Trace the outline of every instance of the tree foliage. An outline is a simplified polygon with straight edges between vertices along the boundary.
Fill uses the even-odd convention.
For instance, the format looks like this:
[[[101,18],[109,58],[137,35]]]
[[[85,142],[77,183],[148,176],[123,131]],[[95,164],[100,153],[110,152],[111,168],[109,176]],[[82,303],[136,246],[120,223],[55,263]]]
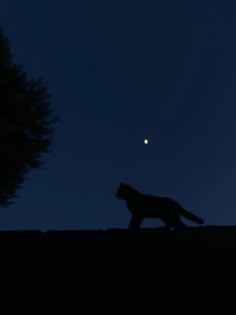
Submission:
[[[3,34],[0,27],[0,206],[8,206],[16,195],[16,191],[23,186],[27,173],[32,169],[38,168],[43,164],[42,155],[50,151],[52,143],[53,130],[52,125],[57,119],[55,114],[51,108],[50,97],[46,85],[42,80],[28,79],[26,74],[19,65],[13,63],[8,39]]]

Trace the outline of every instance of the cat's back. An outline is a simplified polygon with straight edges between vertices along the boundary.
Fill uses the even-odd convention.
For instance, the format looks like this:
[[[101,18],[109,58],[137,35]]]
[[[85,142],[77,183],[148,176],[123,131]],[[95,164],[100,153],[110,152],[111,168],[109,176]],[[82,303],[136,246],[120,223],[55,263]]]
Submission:
[[[134,212],[134,211],[151,210],[156,210],[159,208],[160,208],[162,202],[161,198],[160,198],[156,196],[139,193],[134,196],[131,197],[131,196],[127,199],[127,203],[130,210]]]
[[[132,197],[127,200],[128,204],[128,206],[133,208],[133,210],[139,210],[137,209],[144,210],[151,210],[149,211],[155,210],[155,211],[159,210],[163,210],[176,209],[180,207],[179,203],[172,199],[167,197],[162,197],[140,193]]]

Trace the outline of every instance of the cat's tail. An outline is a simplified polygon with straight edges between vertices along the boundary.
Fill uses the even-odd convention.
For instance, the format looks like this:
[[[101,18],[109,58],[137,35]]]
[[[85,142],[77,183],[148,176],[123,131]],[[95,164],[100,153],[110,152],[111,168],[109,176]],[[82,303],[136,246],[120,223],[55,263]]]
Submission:
[[[201,218],[191,213],[185,209],[181,208],[180,211],[180,215],[181,215],[186,218],[190,220],[199,224],[203,224],[204,222],[205,221]]]

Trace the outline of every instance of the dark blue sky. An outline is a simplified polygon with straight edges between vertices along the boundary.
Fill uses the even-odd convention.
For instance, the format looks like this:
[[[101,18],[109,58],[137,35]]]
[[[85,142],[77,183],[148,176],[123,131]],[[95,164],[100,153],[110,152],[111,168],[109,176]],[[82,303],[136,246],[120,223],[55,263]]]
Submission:
[[[116,189],[120,182],[127,182],[143,192],[172,197],[182,203],[184,207],[204,218],[207,224],[236,225],[236,219],[236,87],[236,42],[235,37],[236,25],[235,14],[236,6],[233,1],[201,0],[184,1],[168,0],[159,1],[121,0],[1,0],[0,11],[0,22],[6,35],[10,38],[15,62],[21,64],[30,77],[42,77],[47,81],[52,97],[52,103],[61,118],[56,127],[54,151],[45,157],[46,163],[45,168],[30,173],[23,189],[19,191],[19,197],[12,206],[0,210],[0,229],[75,229],[126,228],[130,217],[124,202],[115,198]],[[162,225],[159,221],[147,221],[144,226]],[[142,144],[145,137],[150,139],[150,145]]]

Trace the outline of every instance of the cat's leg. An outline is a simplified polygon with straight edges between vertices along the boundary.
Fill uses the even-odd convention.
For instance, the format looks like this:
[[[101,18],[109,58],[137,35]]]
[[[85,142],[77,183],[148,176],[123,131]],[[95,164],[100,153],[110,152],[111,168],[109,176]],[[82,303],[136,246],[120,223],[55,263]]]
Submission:
[[[128,228],[130,230],[138,230],[140,227],[141,223],[143,219],[142,217],[133,215],[131,218]]]
[[[175,228],[178,229],[182,229],[186,228],[186,224],[185,224],[181,221],[179,220],[176,224]]]

